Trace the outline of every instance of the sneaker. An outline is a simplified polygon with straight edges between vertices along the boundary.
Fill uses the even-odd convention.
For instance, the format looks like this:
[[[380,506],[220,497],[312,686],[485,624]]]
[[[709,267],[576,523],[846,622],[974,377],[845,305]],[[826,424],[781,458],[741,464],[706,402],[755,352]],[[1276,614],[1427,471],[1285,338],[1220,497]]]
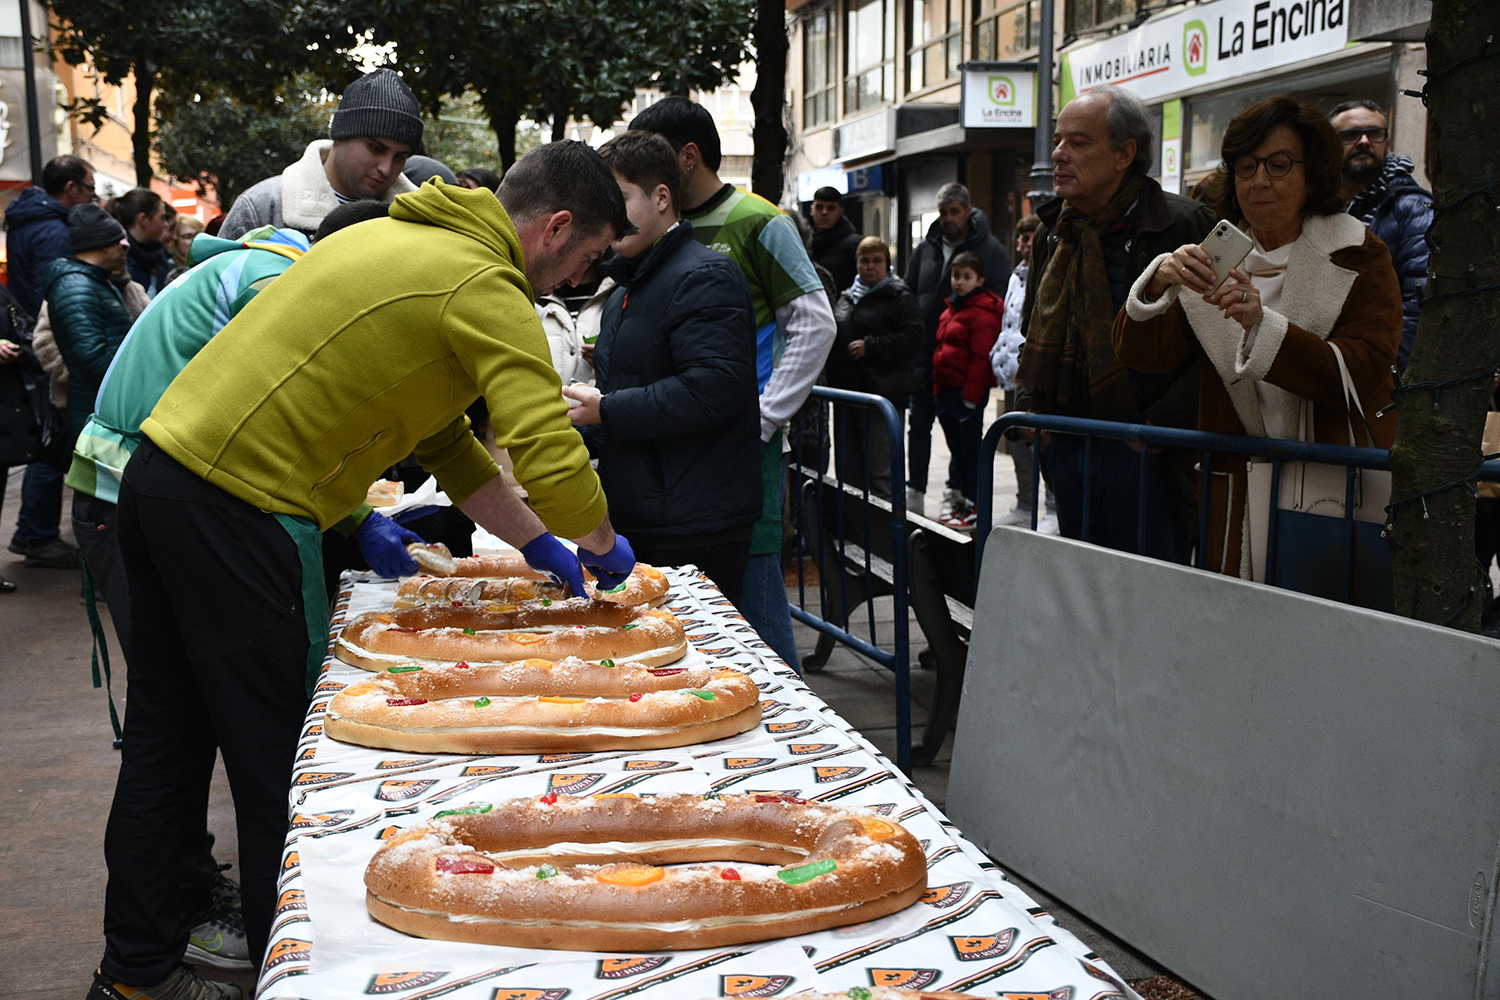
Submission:
[[[1030,528],[1032,520],[1032,512],[1030,508],[1024,508],[1018,505],[994,522],[998,526],[1017,526]]]
[[[1037,531],[1042,534],[1059,535],[1060,530],[1055,509],[1045,508],[1038,521]]]
[[[946,519],[951,516],[957,507],[964,499],[960,491],[952,488],[945,488],[939,509],[938,520],[942,523],[946,523]]]
[[[216,876],[215,901],[204,920],[191,930],[184,960],[194,965],[204,965],[222,969],[251,969],[242,913],[237,908],[221,904],[217,880],[223,876]],[[239,888],[230,880],[223,880],[234,886],[236,896]]]
[[[949,511],[939,518],[940,523],[948,527],[960,530],[973,530],[977,521],[977,511],[974,505],[960,494]]]
[[[25,547],[25,566],[29,568],[48,568],[71,569],[80,567],[80,557],[77,549],[60,539],[53,540]],[[17,544],[13,541],[10,546],[11,551],[17,551]]]
[[[908,487],[906,491],[906,505],[908,513],[920,516],[925,516],[925,496],[924,492]]]
[[[101,972],[96,970],[93,983],[85,1000],[242,1000],[242,991],[236,985],[202,980],[184,966],[179,966],[172,974],[159,983],[145,987],[133,987],[109,981]]]
[[[229,863],[223,863],[218,865],[218,870],[214,876],[211,889],[212,900],[214,908],[223,908],[232,909],[237,911],[241,909],[241,892],[239,884],[234,880],[222,874],[233,866]]]

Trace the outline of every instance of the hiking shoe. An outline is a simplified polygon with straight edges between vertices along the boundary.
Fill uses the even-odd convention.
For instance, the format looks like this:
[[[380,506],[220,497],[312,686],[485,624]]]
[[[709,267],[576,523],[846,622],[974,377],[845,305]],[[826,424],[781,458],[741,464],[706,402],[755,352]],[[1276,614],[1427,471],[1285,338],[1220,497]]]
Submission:
[[[242,913],[236,907],[222,905],[217,897],[213,905],[199,924],[191,930],[184,960],[194,965],[204,965],[222,969],[251,969]]]
[[[54,539],[47,542],[26,546],[24,550],[25,558],[24,565],[29,568],[47,568],[70,569],[77,568],[81,565],[78,550],[60,539]],[[12,542],[10,546],[11,551],[17,551],[16,543]]]
[[[202,980],[184,966],[179,966],[172,974],[159,983],[144,987],[134,987],[112,982],[97,970],[86,1000],[242,1000],[242,993],[238,986]]]
[[[216,909],[223,908],[237,911],[241,909],[241,892],[239,884],[222,873],[232,867],[232,863],[223,863],[218,865],[218,869],[213,878],[211,892],[213,905]]]

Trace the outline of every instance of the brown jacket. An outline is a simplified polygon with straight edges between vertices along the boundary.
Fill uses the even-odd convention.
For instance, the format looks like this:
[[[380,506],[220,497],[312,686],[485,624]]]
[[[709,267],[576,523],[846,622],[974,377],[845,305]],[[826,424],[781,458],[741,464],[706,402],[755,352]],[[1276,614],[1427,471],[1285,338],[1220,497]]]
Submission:
[[[1241,357],[1242,328],[1196,295],[1181,295],[1176,285],[1154,303],[1141,297],[1161,258],[1145,269],[1113,324],[1113,342],[1121,363],[1141,371],[1173,370],[1190,358],[1202,356],[1198,429],[1209,432],[1266,436],[1266,426],[1254,386],[1261,380],[1312,402],[1313,438],[1319,443],[1368,445],[1357,414],[1353,416],[1358,441],[1350,442],[1342,381],[1330,342],[1337,345],[1348,367],[1376,447],[1389,448],[1395,436],[1396,415],[1374,416],[1391,401],[1392,369],[1401,338],[1402,293],[1386,246],[1349,215],[1309,216],[1292,248],[1283,285],[1280,313],[1267,309],[1248,357]],[[1244,459],[1217,455],[1211,484],[1207,564],[1235,575],[1239,573],[1246,475]],[[1233,509],[1228,509],[1232,479]]]

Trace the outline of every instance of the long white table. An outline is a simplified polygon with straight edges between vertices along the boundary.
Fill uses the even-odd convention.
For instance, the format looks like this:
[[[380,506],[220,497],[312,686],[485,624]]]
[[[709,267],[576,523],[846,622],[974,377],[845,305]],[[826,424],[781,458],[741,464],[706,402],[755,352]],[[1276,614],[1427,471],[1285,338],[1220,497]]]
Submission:
[[[368,673],[329,658],[304,728],[290,794],[291,816],[278,909],[257,995],[264,1000],[388,996],[408,1000],[441,996],[464,1000],[580,1000],[773,996],[874,985],[963,990],[985,996],[1078,1000],[1134,995],[1110,968],[1010,882],[895,767],[782,664],[710,582],[688,569],[672,569],[668,608],[683,621],[695,656],[712,656],[751,671],[763,694],[763,722],[757,730],[708,745],[665,750],[560,755],[478,756],[405,754],[340,744],[323,735],[322,717],[333,693]],[[383,838],[457,806],[542,794],[707,792],[774,792],[843,805],[866,806],[907,826],[923,843],[929,862],[929,891],[923,902],[881,920],[783,940],[718,949],[633,955],[519,949],[414,939],[375,922],[364,909],[363,869]],[[390,606],[394,585],[348,575],[334,610],[332,635],[353,615]]]

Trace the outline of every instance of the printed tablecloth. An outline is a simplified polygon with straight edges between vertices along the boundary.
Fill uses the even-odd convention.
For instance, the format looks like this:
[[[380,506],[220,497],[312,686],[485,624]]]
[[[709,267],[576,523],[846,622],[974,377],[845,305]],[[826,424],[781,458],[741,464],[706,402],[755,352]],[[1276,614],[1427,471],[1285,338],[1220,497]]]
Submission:
[[[391,997],[401,1000],[581,1000],[781,996],[870,985],[957,990],[1018,1000],[1093,1000],[1134,996],[1110,968],[1003,876],[882,754],[843,721],[762,643],[754,631],[707,580],[687,568],[667,570],[673,589],[665,606],[683,620],[694,658],[712,656],[751,671],[762,692],[763,722],[757,730],[711,744],[654,751],[500,756],[406,754],[340,744],[323,735],[323,713],[335,692],[367,674],[330,657],[308,714],[291,787],[291,822],[271,943],[258,987],[261,1000]],[[532,795],[625,792],[644,794],[692,791],[773,792],[871,810],[902,823],[922,842],[929,864],[929,889],[922,902],[883,919],[792,938],[728,948],[637,955],[533,950],[435,941],[406,936],[373,921],[364,909],[363,871],[384,837],[427,821],[442,809]],[[390,606],[395,585],[348,574],[333,613],[332,635],[354,615]]]

